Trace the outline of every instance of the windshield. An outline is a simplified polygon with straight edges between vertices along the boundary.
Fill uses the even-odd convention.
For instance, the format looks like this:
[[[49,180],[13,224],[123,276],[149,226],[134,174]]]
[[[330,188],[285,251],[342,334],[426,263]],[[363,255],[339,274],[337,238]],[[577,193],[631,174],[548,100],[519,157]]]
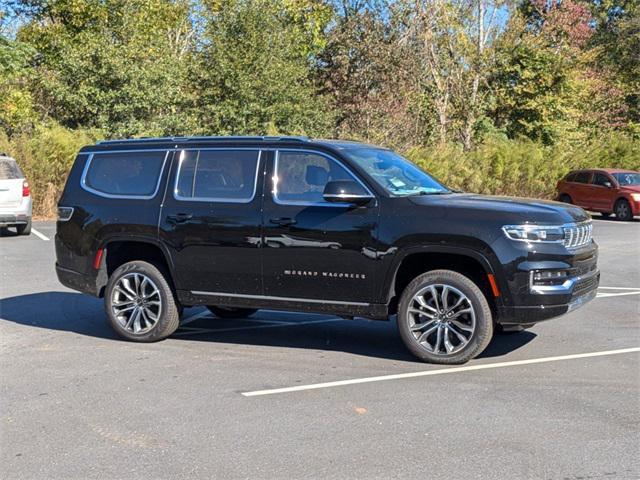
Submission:
[[[640,185],[640,173],[622,172],[618,173],[613,173],[613,175],[620,186]]]
[[[346,155],[361,167],[378,184],[393,196],[423,195],[451,193],[450,190],[440,184],[426,173],[410,162],[399,155],[389,150],[370,148],[350,148],[345,150]]]

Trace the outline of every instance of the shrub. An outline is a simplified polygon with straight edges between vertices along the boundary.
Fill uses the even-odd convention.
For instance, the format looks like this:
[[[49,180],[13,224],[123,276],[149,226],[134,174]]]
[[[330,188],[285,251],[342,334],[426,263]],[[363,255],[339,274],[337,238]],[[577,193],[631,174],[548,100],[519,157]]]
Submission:
[[[9,138],[0,131],[0,151],[4,151],[15,158],[25,174],[26,178],[30,182],[34,205],[34,217],[55,217],[57,202],[75,157],[82,146],[94,143],[99,136],[97,132],[77,130],[70,130],[57,125],[39,126],[31,133],[22,133]]]
[[[562,145],[550,147],[525,139],[511,140],[501,137],[493,137],[488,139],[474,150],[466,152],[458,145],[449,145],[434,147],[410,149],[407,153],[407,157],[432,174],[446,185],[469,192],[542,198],[554,198],[556,184],[568,171],[579,168],[591,168],[604,167],[640,170],[640,142],[622,134],[610,134],[579,147],[570,147]]]

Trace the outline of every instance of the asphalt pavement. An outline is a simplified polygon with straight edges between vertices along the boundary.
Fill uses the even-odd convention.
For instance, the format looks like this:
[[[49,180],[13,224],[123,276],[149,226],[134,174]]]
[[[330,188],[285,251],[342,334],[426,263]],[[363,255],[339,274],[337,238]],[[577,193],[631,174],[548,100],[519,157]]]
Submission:
[[[593,234],[600,247],[601,288],[596,299],[583,308],[520,333],[497,335],[484,354],[461,368],[422,364],[407,353],[392,322],[344,320],[329,316],[263,311],[246,320],[217,320],[202,309],[186,309],[182,326],[171,338],[156,344],[137,344],[119,340],[107,324],[101,301],[66,289],[57,282],[54,270],[54,222],[36,222],[31,237],[0,237],[0,478],[9,479],[263,478],[267,479],[428,478],[447,479],[636,479],[640,477],[640,222],[619,222],[595,217]]]

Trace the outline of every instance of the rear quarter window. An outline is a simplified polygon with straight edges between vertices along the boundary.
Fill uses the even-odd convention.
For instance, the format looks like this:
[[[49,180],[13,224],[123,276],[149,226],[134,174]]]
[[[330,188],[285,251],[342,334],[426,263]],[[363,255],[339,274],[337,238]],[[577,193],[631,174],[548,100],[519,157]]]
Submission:
[[[7,180],[20,179],[24,178],[24,176],[16,161],[12,159],[6,158],[0,158],[0,180]]]
[[[83,186],[91,191],[110,196],[141,197],[153,197],[157,192],[160,178],[167,154],[166,150],[150,152],[95,153],[90,157],[82,180]]]

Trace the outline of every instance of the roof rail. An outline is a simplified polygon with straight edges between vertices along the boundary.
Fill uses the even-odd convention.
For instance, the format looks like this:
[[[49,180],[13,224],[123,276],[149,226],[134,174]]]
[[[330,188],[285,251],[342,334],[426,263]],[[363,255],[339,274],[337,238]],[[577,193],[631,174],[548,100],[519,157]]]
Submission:
[[[198,136],[194,137],[147,137],[124,139],[105,140],[97,142],[98,145],[120,144],[139,143],[177,142],[204,142],[248,140],[251,141],[293,141],[306,142],[310,139],[305,136]]]

